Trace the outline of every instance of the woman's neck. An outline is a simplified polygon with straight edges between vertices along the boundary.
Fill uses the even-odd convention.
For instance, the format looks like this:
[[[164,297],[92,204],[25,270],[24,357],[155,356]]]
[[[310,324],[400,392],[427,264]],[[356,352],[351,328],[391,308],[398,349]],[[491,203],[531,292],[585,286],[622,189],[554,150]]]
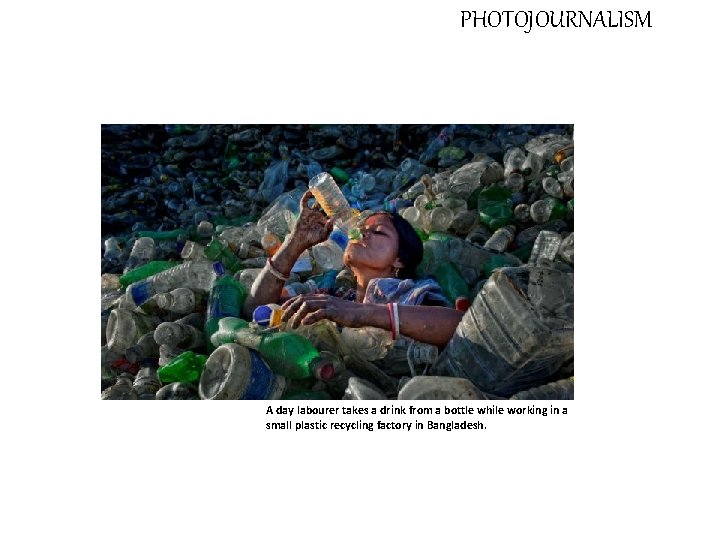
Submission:
[[[356,301],[362,303],[364,299],[367,287],[369,283],[372,279],[394,277],[392,271],[392,270],[383,271],[365,270],[364,268],[362,272],[358,272],[353,269],[356,279]]]

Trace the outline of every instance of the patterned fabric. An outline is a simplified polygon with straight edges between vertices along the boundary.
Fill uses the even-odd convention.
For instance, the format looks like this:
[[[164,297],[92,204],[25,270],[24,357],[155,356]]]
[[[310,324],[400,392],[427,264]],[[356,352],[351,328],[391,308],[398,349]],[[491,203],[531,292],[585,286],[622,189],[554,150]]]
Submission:
[[[364,299],[364,303],[383,304],[395,302],[404,305],[420,305],[424,304],[445,306],[449,308],[450,304],[444,296],[438,283],[433,279],[428,278],[419,280],[390,278],[376,278],[369,282]]]

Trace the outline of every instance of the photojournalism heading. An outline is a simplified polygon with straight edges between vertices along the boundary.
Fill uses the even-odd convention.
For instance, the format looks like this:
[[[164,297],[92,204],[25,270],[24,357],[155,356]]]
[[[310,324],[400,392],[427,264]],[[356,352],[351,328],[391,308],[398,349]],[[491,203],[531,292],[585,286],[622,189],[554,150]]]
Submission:
[[[461,10],[461,27],[484,28],[522,28],[524,33],[529,33],[534,27],[547,28],[651,28],[651,12],[611,10],[597,11],[515,11],[511,10],[491,11],[471,11]]]

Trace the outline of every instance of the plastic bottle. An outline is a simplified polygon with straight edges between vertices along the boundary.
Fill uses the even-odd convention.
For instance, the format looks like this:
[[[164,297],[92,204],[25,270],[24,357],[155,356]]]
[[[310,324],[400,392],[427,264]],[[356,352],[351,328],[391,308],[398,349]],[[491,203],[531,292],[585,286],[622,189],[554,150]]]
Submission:
[[[155,316],[145,314],[121,308],[117,308],[112,310],[109,316],[106,331],[107,345],[109,349],[118,354],[124,354],[127,349],[136,343],[139,338],[144,334],[151,331],[160,323],[160,319]]]
[[[518,233],[515,240],[519,247],[529,244],[531,246],[541,231],[546,230],[557,232],[562,232],[567,229],[567,225],[563,220],[555,219],[543,224],[532,226]]]
[[[330,174],[323,172],[313,178],[309,183],[309,188],[315,198],[325,212],[328,216],[334,218],[334,225],[348,236],[351,229],[355,226],[357,214],[353,210]]]
[[[384,329],[372,327],[348,328],[347,327],[342,330],[341,335],[343,342],[350,352],[358,358],[366,361],[373,362],[382,359],[386,354],[392,343],[391,333]]]
[[[103,259],[109,262],[114,265],[120,265],[123,254],[123,251],[120,247],[119,240],[115,237],[110,237],[104,241],[105,250],[103,255]]]
[[[148,278],[130,285],[127,290],[127,295],[136,305],[140,305],[156,294],[166,292],[178,288],[186,288],[209,291],[215,278],[212,263],[208,261],[189,261],[158,273]]]
[[[446,298],[452,303],[461,298],[469,299],[470,295],[469,289],[466,282],[458,271],[456,266],[451,261],[443,261],[435,267],[434,275],[442,290]]]
[[[196,387],[189,383],[175,382],[164,386],[156,393],[155,400],[195,400],[199,399]]]
[[[545,176],[542,181],[542,185],[545,192],[549,195],[556,198],[562,198],[563,194],[563,189],[557,179],[550,176]]]
[[[491,230],[495,230],[509,223],[513,216],[513,204],[510,190],[507,188],[498,184],[494,184],[471,195],[467,206],[477,205],[481,222],[488,226]]]
[[[101,399],[106,400],[131,400],[138,399],[137,395],[132,385],[133,380],[131,374],[123,373],[118,376],[117,381],[114,385],[101,392]]]
[[[308,250],[304,250],[295,262],[291,270],[292,273],[295,273],[301,276],[307,276],[311,274],[313,270],[313,266],[311,257]]]
[[[133,283],[146,279],[154,275],[174,267],[180,263],[176,261],[151,261],[122,275],[119,279],[119,282],[122,287],[127,287]]]
[[[546,223],[550,218],[552,210],[552,205],[548,199],[540,199],[532,204],[530,208],[530,213],[531,217],[534,222],[539,224]]]
[[[495,231],[495,232],[487,241],[484,245],[485,248],[500,252],[504,252],[512,241],[514,237],[515,229],[514,225],[507,225]]]
[[[125,351],[125,355],[128,361],[139,366],[153,365],[157,365],[159,361],[159,347],[154,338],[154,330],[141,336],[136,343]]]
[[[506,151],[503,157],[504,171],[504,176],[507,178],[510,174],[517,173],[522,174],[523,168],[523,163],[525,162],[526,154],[521,148],[513,147]]]
[[[266,232],[272,232],[280,237],[285,237],[292,229],[296,221],[299,214],[300,202],[305,190],[301,189],[295,189],[281,195],[269,206],[263,212],[256,226],[258,234],[262,237]]]
[[[267,327],[273,328],[281,325],[282,323],[281,319],[284,312],[278,304],[271,304],[273,303],[259,306],[253,311],[253,322],[264,328]]]
[[[282,242],[279,237],[275,234],[271,232],[266,232],[263,236],[261,240],[261,244],[267,256],[271,257],[278,251],[281,246]]]
[[[237,344],[224,344],[216,349],[207,359],[199,384],[199,393],[202,399],[248,400],[261,399],[279,399],[285,387],[285,378],[274,374],[261,357],[257,353]]]
[[[526,390],[517,393],[510,397],[511,400],[567,400],[574,399],[574,376],[563,380],[553,382]]]
[[[415,376],[420,369],[426,369],[436,363],[438,358],[438,347],[430,344],[424,343],[408,338],[401,337],[394,342],[387,354],[378,365],[387,373],[395,376],[409,374]]]
[[[205,343],[203,333],[194,326],[178,322],[163,322],[158,325],[154,332],[154,339],[158,344],[183,349],[194,349],[203,346]]]
[[[387,398],[379,388],[370,382],[358,377],[353,376],[348,378],[348,383],[342,399],[345,400],[385,400]]]
[[[559,250],[562,240],[561,234],[551,231],[541,231],[535,241],[530,255],[528,261],[528,265],[536,265],[540,259],[546,259],[550,261],[553,261]]]
[[[560,149],[556,151],[553,156],[555,163],[559,164],[571,156],[574,156],[574,145],[571,144]]]
[[[524,266],[516,268],[504,268],[493,272],[462,319],[453,336],[441,354],[437,363],[430,371],[434,374],[469,378],[480,390],[505,397],[549,379],[574,354],[573,339],[573,274],[542,266]]]
[[[207,360],[207,356],[190,351],[186,351],[174,358],[168,363],[158,369],[157,373],[159,378],[163,383],[178,382],[194,383],[199,380],[204,366]]]
[[[482,392],[470,381],[465,378],[446,377],[438,376],[415,376],[402,386],[398,394],[398,400],[416,400],[420,399],[425,400],[475,400],[488,399],[483,392]]]
[[[229,247],[225,245],[218,239],[215,239],[205,248],[204,253],[208,260],[222,263],[229,273],[234,273],[240,270],[243,266],[242,262],[239,258]]]
[[[248,293],[251,291],[253,284],[263,269],[261,268],[247,268],[236,274],[236,279],[243,285],[245,289]]]
[[[197,260],[206,261],[208,260],[204,252],[206,246],[196,242],[189,240],[184,243],[184,245],[180,255],[183,260],[190,261]]]
[[[537,178],[541,172],[544,161],[543,157],[532,152],[528,152],[522,164],[521,168],[522,174],[528,182]]]
[[[234,342],[257,351],[276,374],[282,375],[291,379],[302,379],[314,376],[321,380],[331,379],[334,374],[332,363],[320,360],[317,350],[308,339],[293,333],[284,332],[258,333],[249,328],[247,322],[235,317],[227,317],[220,320],[217,331],[211,336],[211,343],[218,348],[222,344]]]
[[[525,184],[525,180],[521,174],[516,172],[514,172],[509,174],[505,180],[505,186],[513,192],[520,192],[523,188]]]
[[[207,341],[208,349],[212,349],[209,339],[216,330],[220,319],[226,317],[240,317],[247,293],[242,283],[236,280],[230,275],[226,274],[222,264],[216,263],[213,268],[216,273],[216,278],[209,295],[207,307],[207,316],[205,326],[205,337]]]
[[[517,205],[514,210],[514,216],[516,220],[522,222],[526,222],[531,219],[530,206],[526,204],[522,203]]]
[[[328,239],[316,245],[311,248],[313,258],[316,264],[316,269],[320,272],[324,272],[330,270],[338,270],[342,269],[344,265],[343,260],[344,251],[348,243],[348,236],[336,227],[330,235]]]
[[[574,233],[575,232],[571,233],[565,238],[562,241],[559,248],[559,254],[561,258],[569,264],[574,265]]]
[[[155,400],[157,391],[161,388],[161,384],[157,374],[157,368],[152,366],[145,366],[140,369],[133,384],[133,389],[136,391],[137,399],[144,400]]]
[[[165,314],[183,316],[200,309],[201,305],[204,305],[207,295],[201,291],[195,291],[185,288],[180,288],[164,293],[160,293],[152,297],[140,306],[144,313],[156,315],[163,315]]]
[[[135,240],[126,265],[126,270],[131,270],[146,264],[151,261],[152,261],[155,255],[155,242],[152,238],[144,237],[140,237]]]
[[[451,209],[442,206],[436,206],[430,210],[427,219],[427,230],[430,232],[442,232],[447,230],[450,226],[455,216]]]
[[[281,298],[289,298],[304,294],[311,294],[317,292],[318,288],[316,283],[311,279],[306,280],[308,281],[301,282],[286,283],[281,292]]]
[[[440,150],[453,138],[455,128],[454,124],[444,128],[443,128],[437,136],[428,146],[424,152],[420,155],[419,160],[421,163],[425,164],[433,160],[437,157]]]

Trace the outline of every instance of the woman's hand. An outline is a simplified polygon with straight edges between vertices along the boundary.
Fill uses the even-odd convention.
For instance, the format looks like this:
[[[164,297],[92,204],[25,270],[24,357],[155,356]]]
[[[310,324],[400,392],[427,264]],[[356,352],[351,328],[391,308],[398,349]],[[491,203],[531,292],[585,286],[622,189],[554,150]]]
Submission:
[[[281,306],[284,311],[282,320],[287,322],[291,328],[296,328],[299,324],[310,325],[324,318],[346,327],[360,327],[368,324],[368,305],[351,301],[343,300],[327,294],[304,294],[290,299]]]
[[[333,220],[329,218],[320,210],[319,205],[312,207],[308,207],[307,202],[313,196],[311,191],[307,190],[304,194],[300,202],[300,213],[297,221],[290,235],[291,241],[303,251],[327,239],[331,232],[333,227]]]

